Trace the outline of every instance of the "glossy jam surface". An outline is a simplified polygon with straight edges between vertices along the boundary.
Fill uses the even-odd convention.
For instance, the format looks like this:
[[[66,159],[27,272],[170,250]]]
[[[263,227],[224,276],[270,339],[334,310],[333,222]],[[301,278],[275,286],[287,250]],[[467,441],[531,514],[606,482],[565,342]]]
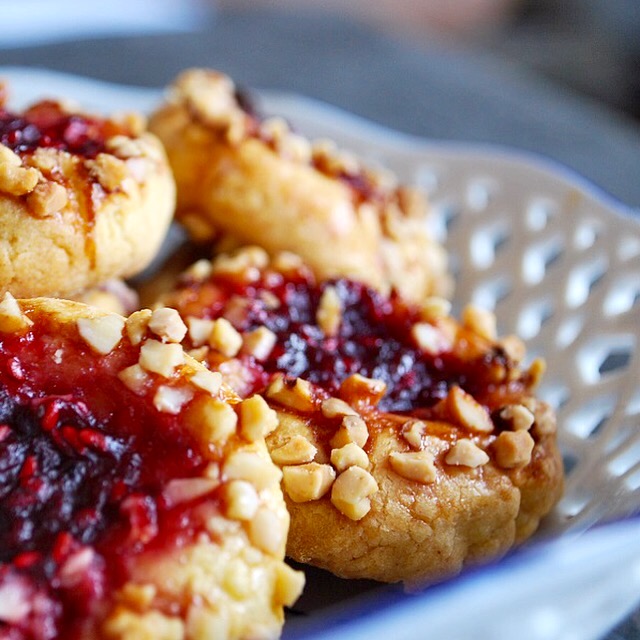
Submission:
[[[51,101],[41,101],[20,114],[13,113],[5,108],[0,106],[0,142],[17,153],[24,154],[32,153],[38,148],[52,148],[65,151],[87,158],[93,158],[105,150],[105,140],[119,132],[117,127],[111,122],[78,114],[70,114],[64,111],[58,103]]]
[[[200,475],[205,464],[194,444],[179,426],[176,417],[156,412],[150,400],[128,392],[114,374],[134,361],[136,352],[126,347],[103,358],[96,357],[79,342],[31,332],[20,338],[0,334],[0,575],[0,601],[15,598],[22,604],[13,614],[5,612],[0,603],[0,637],[34,639],[77,636],[79,624],[97,608],[102,597],[125,580],[131,560],[144,551],[184,544],[203,528],[194,513],[195,504],[169,505],[161,492],[169,480]]]
[[[385,381],[388,391],[378,406],[382,411],[413,412],[432,406],[445,397],[453,384],[457,384],[480,399],[492,387],[487,377],[491,363],[505,363],[504,354],[494,352],[472,361],[461,359],[452,352],[444,352],[433,358],[418,348],[411,337],[411,328],[418,319],[417,311],[403,304],[396,298],[387,298],[362,284],[343,279],[317,285],[311,278],[300,275],[286,278],[278,273],[266,272],[259,281],[246,285],[220,275],[201,285],[193,283],[182,292],[177,305],[183,314],[214,318],[224,314],[239,331],[248,331],[264,325],[277,335],[276,345],[264,363],[245,357],[249,368],[271,374],[281,371],[292,377],[301,377],[322,387],[331,394],[335,394],[344,379],[355,373]],[[328,285],[335,288],[343,309],[342,318],[337,335],[328,338],[318,326],[316,316],[322,293]],[[259,391],[266,378],[254,373],[255,385],[251,392]],[[276,306],[269,300],[275,296]]]

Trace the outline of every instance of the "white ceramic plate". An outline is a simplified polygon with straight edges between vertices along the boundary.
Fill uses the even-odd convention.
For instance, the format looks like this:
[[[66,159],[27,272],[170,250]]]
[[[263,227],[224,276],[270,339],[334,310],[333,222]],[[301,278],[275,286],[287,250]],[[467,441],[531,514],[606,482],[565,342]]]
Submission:
[[[309,137],[329,137],[373,162],[389,167],[404,180],[424,187],[433,202],[435,232],[447,244],[457,278],[456,307],[472,300],[496,310],[501,333],[518,333],[528,341],[530,355],[544,355],[549,367],[541,393],[558,411],[560,440],[567,466],[566,495],[528,546],[498,564],[468,573],[416,596],[405,596],[395,587],[340,581],[322,572],[310,573],[310,589],[286,626],[285,638],[440,638],[481,639],[599,638],[640,601],[640,431],[640,227],[632,212],[566,169],[536,157],[500,149],[459,144],[437,144],[387,131],[343,112],[300,97],[260,92],[263,111],[284,116]],[[0,67],[0,76],[9,82],[16,107],[40,97],[66,96],[98,111],[149,110],[158,102],[161,91],[109,85],[46,71]]]

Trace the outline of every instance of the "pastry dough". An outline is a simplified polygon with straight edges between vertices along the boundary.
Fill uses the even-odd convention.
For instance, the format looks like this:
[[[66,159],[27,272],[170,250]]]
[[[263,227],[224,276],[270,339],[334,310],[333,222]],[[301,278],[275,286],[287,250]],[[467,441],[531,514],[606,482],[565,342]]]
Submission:
[[[224,238],[225,245],[260,245],[270,253],[288,249],[302,256],[319,277],[347,276],[362,280],[387,293],[393,286],[408,299],[419,300],[427,295],[449,293],[451,281],[447,273],[445,252],[429,233],[427,210],[423,197],[413,188],[399,186],[391,175],[366,168],[360,161],[325,142],[313,144],[291,131],[282,119],[260,120],[241,105],[232,81],[221,73],[195,69],[181,73],[170,90],[166,102],[150,118],[150,128],[164,142],[176,179],[178,191],[177,217],[188,226],[195,238]]]
[[[112,278],[132,276],[143,269],[157,252],[172,219],[175,202],[175,185],[162,146],[153,135],[145,131],[145,123],[140,117],[130,116],[117,120],[88,116],[54,101],[42,101],[19,114],[0,109],[0,292],[10,291],[17,297],[69,295]]]

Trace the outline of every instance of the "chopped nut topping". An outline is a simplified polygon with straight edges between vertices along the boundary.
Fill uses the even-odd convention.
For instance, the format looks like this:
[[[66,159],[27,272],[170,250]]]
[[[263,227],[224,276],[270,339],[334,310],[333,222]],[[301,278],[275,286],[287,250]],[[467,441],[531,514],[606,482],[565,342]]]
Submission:
[[[223,468],[223,473],[227,480],[244,480],[251,483],[258,491],[272,487],[280,482],[282,475],[281,471],[274,465],[268,457],[264,457],[255,452],[239,450],[232,453],[228,456]]]
[[[278,425],[278,418],[277,414],[266,402],[261,395],[256,395],[244,400],[240,405],[240,413],[241,433],[247,440],[252,441],[258,440],[263,438],[274,430]]]
[[[540,358],[536,358],[531,364],[528,371],[529,382],[532,387],[536,387],[540,382],[546,370],[546,363],[544,359]]]
[[[260,504],[260,499],[256,490],[253,485],[248,482],[241,480],[235,480],[228,483],[225,487],[225,493],[226,513],[227,517],[237,520],[250,520],[255,516]]]
[[[399,475],[407,479],[426,484],[432,483],[436,478],[437,474],[433,454],[427,451],[409,452],[400,452],[394,451],[389,456],[390,467]]]
[[[275,513],[267,508],[264,507],[259,509],[255,515],[249,522],[249,536],[253,544],[264,552],[275,555],[279,553],[285,543],[287,530],[286,524],[281,521]]]
[[[526,347],[524,342],[517,336],[513,335],[509,335],[502,338],[498,343],[498,344],[504,351],[509,359],[518,364],[523,360],[526,354]]]
[[[462,316],[462,322],[465,327],[485,339],[491,341],[495,340],[497,336],[496,321],[495,314],[485,309],[480,308],[475,305],[469,304],[463,309]]]
[[[555,413],[551,407],[545,402],[532,398],[528,398],[523,402],[533,414],[535,420],[533,430],[539,436],[549,435],[555,433],[557,429],[557,421]]]
[[[468,439],[460,439],[450,449],[445,459],[447,464],[457,466],[464,466],[474,468],[484,465],[489,461],[489,455],[479,447],[472,441]]]
[[[182,348],[179,344],[171,343],[164,343],[154,340],[149,339],[141,346],[139,363],[142,368],[150,372],[156,373],[164,377],[170,377],[178,366],[184,364],[184,353]]]
[[[367,470],[369,467],[369,458],[364,450],[354,443],[349,443],[337,449],[332,449],[330,458],[333,466],[340,472],[352,466],[357,466]]]
[[[123,640],[129,638],[160,638],[164,640],[184,640],[185,636],[184,624],[181,619],[163,614],[154,610],[141,614],[130,610],[122,606],[114,608],[103,624],[102,634],[111,640]]]
[[[410,419],[402,425],[402,434],[404,438],[413,449],[420,450],[423,448],[423,440],[426,430],[426,423],[416,419]]]
[[[21,196],[33,191],[37,184],[41,176],[40,171],[34,168],[27,168],[23,167],[21,158],[6,146],[0,144],[0,192],[15,196]]]
[[[131,344],[136,345],[140,343],[145,336],[149,322],[152,316],[152,311],[148,309],[145,309],[132,313],[126,320],[125,326],[126,332]]]
[[[274,462],[280,466],[300,464],[312,461],[317,453],[317,449],[308,439],[301,435],[294,435],[287,443],[271,451],[271,457]]]
[[[205,395],[202,399],[196,399],[193,404],[194,408],[189,417],[188,425],[195,436],[205,444],[213,443],[218,444],[225,443],[236,431],[238,419],[236,414],[232,407],[225,402]]]
[[[151,584],[136,584],[131,582],[124,585],[122,589],[117,595],[118,601],[122,602],[137,610],[143,610],[148,608],[152,603],[157,593],[157,589],[155,585]]]
[[[452,386],[446,399],[447,406],[454,419],[462,426],[473,431],[487,433],[493,431],[494,425],[486,409],[481,405],[469,394],[457,386]]]
[[[277,577],[275,585],[274,598],[276,602],[284,606],[289,607],[293,606],[301,594],[305,584],[305,574],[301,571],[297,571],[285,564],[280,564],[277,568]]]
[[[214,479],[199,477],[185,478],[173,479],[169,481],[162,491],[162,495],[167,504],[168,508],[200,498],[210,493],[218,487],[219,483]]]
[[[180,343],[187,333],[187,328],[177,310],[165,307],[154,310],[148,325],[149,329],[163,340],[167,342]]]
[[[286,381],[282,375],[277,375],[268,387],[266,391],[266,396],[285,406],[303,412],[312,412],[315,408],[312,395],[312,388],[309,382],[299,378],[291,385]]]
[[[192,316],[187,317],[188,332],[190,339],[195,347],[199,347],[207,343],[214,327],[214,321],[209,319],[203,319]]]
[[[87,165],[90,169],[90,173],[106,191],[113,191],[121,187],[123,183],[129,176],[127,166],[123,160],[112,154],[100,153],[95,159],[87,161]]]
[[[33,325],[33,322],[22,311],[19,304],[15,298],[10,292],[6,292],[0,303],[0,331],[7,333],[22,331]]]
[[[451,303],[447,300],[443,298],[435,296],[425,298],[420,306],[420,317],[426,322],[430,322],[448,316],[451,311]]]
[[[311,501],[319,499],[326,494],[335,479],[336,475],[335,470],[329,464],[319,464],[315,462],[293,466],[286,466],[282,468],[284,490],[292,501],[298,503]]]
[[[118,373],[118,377],[125,385],[125,386],[138,395],[142,395],[144,393],[149,376],[145,370],[137,363],[122,370]]]
[[[272,352],[277,340],[277,335],[265,327],[259,327],[248,333],[244,334],[244,339],[242,347],[242,352],[246,354],[251,355],[259,361],[266,360]]]
[[[369,437],[368,428],[364,420],[358,416],[345,416],[342,421],[341,425],[331,440],[330,443],[333,448],[340,448],[350,443],[354,443],[363,449]]]
[[[222,383],[222,375],[218,372],[213,372],[206,369],[200,369],[190,377],[190,381],[197,387],[208,392],[212,395],[216,395],[218,392]]]
[[[209,336],[209,342],[210,346],[217,350],[226,357],[233,357],[237,355],[242,345],[243,340],[241,335],[233,326],[229,321],[224,318],[220,318],[214,321],[212,330]]]
[[[80,335],[91,348],[98,353],[105,355],[109,353],[118,345],[122,338],[122,334],[125,324],[125,319],[121,316],[113,314],[91,318],[78,318],[77,325]]]
[[[343,310],[342,303],[334,286],[328,286],[323,292],[320,299],[316,315],[316,322],[325,335],[330,337],[336,335],[339,329],[342,319],[342,312]]]
[[[356,521],[362,519],[371,509],[370,496],[378,491],[378,486],[372,475],[360,467],[352,466],[341,473],[333,483],[331,494],[331,500],[335,507],[348,518]]]
[[[500,417],[505,420],[511,423],[513,430],[517,431],[522,430],[529,430],[532,426],[534,422],[534,415],[528,408],[520,404],[512,404],[504,407],[500,412]]]
[[[428,323],[421,322],[413,325],[411,329],[411,335],[418,347],[426,353],[430,355],[437,355],[451,347],[450,343],[440,330],[436,327]]]
[[[268,254],[262,249],[258,247],[247,247],[233,255],[222,255],[217,257],[212,263],[212,273],[217,274],[226,274],[238,277],[245,281],[254,281],[259,278],[261,269],[265,268],[269,262]]]
[[[349,415],[357,416],[358,414],[351,406],[344,401],[337,398],[330,398],[323,401],[321,407],[322,414],[327,418],[342,417]]]
[[[191,278],[196,281],[204,281],[211,275],[212,269],[212,263],[208,260],[204,259],[200,259],[193,264],[185,271],[184,275],[189,278]]]
[[[359,374],[353,374],[345,379],[340,386],[340,396],[348,402],[351,403],[357,400],[366,400],[372,404],[377,404],[384,395],[386,391],[386,384],[384,381],[365,377]]]
[[[526,466],[531,460],[531,456],[535,443],[532,437],[528,431],[520,430],[522,431],[504,431],[499,435],[494,444],[494,448],[496,461],[499,466],[508,469]]]
[[[171,414],[176,415],[182,410],[183,406],[189,402],[194,396],[192,389],[164,386],[159,386],[153,400],[154,405],[158,411]]]
[[[51,216],[64,208],[68,201],[67,191],[64,186],[52,181],[44,180],[40,180],[32,192],[28,194],[26,200],[31,211],[38,217],[46,217]]]
[[[293,253],[284,251],[277,254],[272,261],[272,267],[276,270],[284,274],[294,272],[303,267],[303,262],[301,257]]]

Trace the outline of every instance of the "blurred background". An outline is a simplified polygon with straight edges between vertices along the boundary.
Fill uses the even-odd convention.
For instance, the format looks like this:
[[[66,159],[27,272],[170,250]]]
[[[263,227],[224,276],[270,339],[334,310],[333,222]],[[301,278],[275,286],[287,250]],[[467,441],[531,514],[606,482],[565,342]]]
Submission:
[[[416,46],[441,46],[496,56],[508,64],[522,67],[571,90],[602,102],[636,119],[640,119],[640,0],[111,0],[107,2],[86,2],[82,0],[0,0],[4,28],[0,37],[0,48],[44,44],[66,39],[196,31],[214,23],[217,14],[262,14],[266,11],[332,15],[340,20],[349,19]]]

